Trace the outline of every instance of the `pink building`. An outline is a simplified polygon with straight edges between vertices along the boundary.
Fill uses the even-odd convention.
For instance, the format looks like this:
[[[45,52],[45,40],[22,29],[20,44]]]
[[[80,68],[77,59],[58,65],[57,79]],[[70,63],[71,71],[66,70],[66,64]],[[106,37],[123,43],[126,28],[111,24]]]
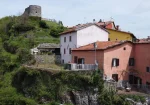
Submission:
[[[145,84],[149,85],[150,83],[150,53],[149,55],[150,49],[150,43],[133,43],[129,41],[103,41],[101,42],[96,42],[97,47],[96,50],[96,58],[99,68],[104,71],[103,72],[107,79],[112,78],[119,82],[124,83],[128,82],[131,84]],[[72,50],[72,63],[83,64],[95,64],[95,54],[94,43],[83,46]]]

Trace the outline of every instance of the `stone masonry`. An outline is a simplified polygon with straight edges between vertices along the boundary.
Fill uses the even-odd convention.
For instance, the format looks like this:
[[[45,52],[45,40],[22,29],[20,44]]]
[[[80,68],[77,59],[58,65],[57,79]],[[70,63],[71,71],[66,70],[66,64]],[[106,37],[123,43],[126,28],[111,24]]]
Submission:
[[[35,5],[30,5],[30,6],[26,8],[23,14],[25,16],[34,16],[41,17],[41,6]]]

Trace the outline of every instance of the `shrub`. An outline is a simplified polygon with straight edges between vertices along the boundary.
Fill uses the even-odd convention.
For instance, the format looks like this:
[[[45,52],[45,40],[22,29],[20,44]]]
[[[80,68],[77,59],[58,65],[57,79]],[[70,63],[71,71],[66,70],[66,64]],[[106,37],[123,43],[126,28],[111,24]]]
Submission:
[[[18,24],[14,26],[14,30],[19,33],[22,32],[33,30],[36,28],[32,25],[28,24]]]
[[[39,26],[42,28],[49,28],[49,27],[46,23],[46,22],[42,20],[42,21],[39,22]]]
[[[23,64],[24,63],[26,63],[32,59],[33,57],[27,49],[21,48],[17,50],[18,60],[19,62]]]

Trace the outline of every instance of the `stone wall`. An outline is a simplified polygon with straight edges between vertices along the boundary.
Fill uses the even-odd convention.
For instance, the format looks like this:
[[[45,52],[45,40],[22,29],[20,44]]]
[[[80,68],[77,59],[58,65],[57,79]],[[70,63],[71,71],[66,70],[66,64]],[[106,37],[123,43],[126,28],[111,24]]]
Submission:
[[[60,63],[61,59],[60,55],[48,55],[44,54],[46,55],[35,55],[35,59],[37,63],[38,62],[40,64],[47,64]]]
[[[41,6],[35,5],[30,5],[30,6],[26,8],[23,14],[25,16],[34,16],[41,17]]]

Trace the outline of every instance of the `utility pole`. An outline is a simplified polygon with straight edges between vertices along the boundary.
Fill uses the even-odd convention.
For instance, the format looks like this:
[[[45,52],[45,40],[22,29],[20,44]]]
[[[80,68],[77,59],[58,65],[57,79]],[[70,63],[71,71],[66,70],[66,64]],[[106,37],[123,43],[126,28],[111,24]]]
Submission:
[[[98,66],[97,60],[96,57],[96,51],[97,45],[95,41],[94,45],[95,55],[95,65]]]

